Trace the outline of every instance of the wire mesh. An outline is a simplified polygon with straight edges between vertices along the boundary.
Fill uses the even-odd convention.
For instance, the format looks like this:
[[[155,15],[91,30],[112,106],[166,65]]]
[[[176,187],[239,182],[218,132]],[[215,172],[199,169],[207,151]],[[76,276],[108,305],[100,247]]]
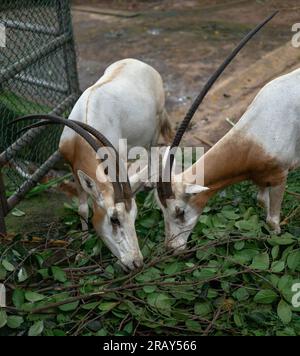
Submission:
[[[67,116],[80,93],[78,84],[69,0],[0,0],[0,23],[5,26],[6,37],[5,46],[0,48],[0,153],[6,151],[22,134],[18,133],[20,129],[29,123],[19,123],[12,126],[8,125],[11,121],[19,116],[34,113],[45,113],[54,112],[60,115]],[[41,133],[27,143],[22,149],[14,148],[14,153],[9,155],[10,161],[4,168],[6,188],[10,191],[16,191],[57,148],[62,127],[51,127],[41,130]]]

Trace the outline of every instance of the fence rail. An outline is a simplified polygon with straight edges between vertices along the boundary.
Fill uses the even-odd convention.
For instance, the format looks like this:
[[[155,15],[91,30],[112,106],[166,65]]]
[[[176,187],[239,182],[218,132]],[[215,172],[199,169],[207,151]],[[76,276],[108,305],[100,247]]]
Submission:
[[[0,48],[0,233],[5,233],[5,217],[54,165],[60,158],[57,148],[62,127],[44,127],[33,129],[21,135],[17,134],[25,123],[17,123],[14,127],[7,125],[18,116],[34,113],[49,113],[67,116],[80,95],[76,67],[76,63],[69,0],[1,0],[0,24],[6,26],[6,47]],[[5,193],[8,189],[15,192],[7,198]],[[35,167],[34,172],[28,170],[28,163]],[[22,169],[14,169],[15,165]],[[25,171],[24,176],[19,172]]]

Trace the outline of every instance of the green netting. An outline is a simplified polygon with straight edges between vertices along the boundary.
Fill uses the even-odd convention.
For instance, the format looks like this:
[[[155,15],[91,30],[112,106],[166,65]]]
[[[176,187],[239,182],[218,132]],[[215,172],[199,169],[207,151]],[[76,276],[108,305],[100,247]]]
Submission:
[[[0,0],[0,22],[6,27],[6,47],[0,47],[0,153],[6,151],[9,146],[21,136],[18,132],[24,124],[19,124],[11,127],[7,124],[18,116],[33,113],[48,113],[53,111],[60,115],[68,115],[79,94],[76,66],[69,1],[65,0]],[[7,177],[6,182],[15,189],[19,187],[29,175],[57,149],[62,127],[49,127],[23,148],[14,153],[13,158],[5,169]]]

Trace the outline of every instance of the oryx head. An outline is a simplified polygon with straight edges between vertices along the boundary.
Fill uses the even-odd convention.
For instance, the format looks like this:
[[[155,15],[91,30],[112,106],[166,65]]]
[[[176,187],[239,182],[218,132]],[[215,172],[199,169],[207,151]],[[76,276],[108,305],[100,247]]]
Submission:
[[[76,173],[81,186],[84,190],[93,200],[93,216],[92,221],[94,228],[99,236],[100,236],[111,251],[119,260],[122,266],[131,270],[141,267],[143,263],[143,259],[139,247],[135,227],[135,222],[137,214],[137,207],[135,201],[131,195],[124,197],[124,191],[120,189],[115,190],[110,181],[104,182],[103,176],[99,181],[99,174],[93,177],[78,169]]]
[[[206,193],[209,189],[199,184],[191,184],[186,181],[185,177],[182,173],[175,175],[175,165],[172,164],[172,173],[168,176],[164,176],[164,182],[162,182],[162,177],[160,177],[156,192],[156,200],[163,213],[165,225],[165,244],[167,248],[175,251],[184,250],[189,236],[196,224],[199,216],[208,197]],[[168,173],[170,168],[166,170],[166,166],[170,167],[170,163],[166,162],[173,156],[169,155],[170,150],[167,150],[162,163],[164,171]],[[203,193],[203,199],[199,200],[199,194]]]
[[[61,124],[67,126],[72,129],[84,139],[92,148],[96,156],[101,147],[107,147],[114,151],[116,156],[116,179],[111,181],[102,177],[97,176],[96,172],[93,173],[73,168],[74,174],[83,189],[93,200],[93,224],[96,231],[111,251],[119,260],[124,268],[131,270],[142,266],[143,262],[143,258],[139,248],[138,241],[135,229],[135,221],[137,213],[137,209],[129,181],[120,182],[119,178],[121,169],[124,172],[125,167],[119,167],[119,158],[118,153],[112,145],[100,132],[86,124],[51,115],[30,115],[15,120],[15,121],[39,119],[43,120],[27,127],[25,129],[35,128],[43,125],[56,124]],[[105,177],[105,172],[102,171]]]

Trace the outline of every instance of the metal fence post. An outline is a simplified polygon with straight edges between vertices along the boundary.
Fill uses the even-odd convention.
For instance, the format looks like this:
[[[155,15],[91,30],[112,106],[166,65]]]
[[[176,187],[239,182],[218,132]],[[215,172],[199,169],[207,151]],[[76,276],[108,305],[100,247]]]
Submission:
[[[0,167],[0,234],[5,235],[6,233],[5,217],[7,213],[7,203],[4,185],[1,169]]]
[[[16,117],[34,112],[38,113],[45,112],[64,116],[68,115],[77,99],[81,94],[78,81],[75,48],[72,26],[70,6],[70,0],[43,0],[39,1],[29,0],[6,0],[4,6],[0,0],[0,10],[5,25],[9,30],[7,34],[7,46],[1,55],[0,76],[0,233],[5,233],[5,217],[25,195],[48,171],[59,159],[60,155],[56,152],[60,131],[44,127],[30,130],[18,137],[14,134],[24,125],[17,125],[13,128],[8,128],[7,123]],[[8,198],[5,194],[5,188],[1,173],[1,168],[13,159],[18,158],[22,161],[40,165],[32,175],[23,176],[10,166],[2,172],[5,176],[7,184],[15,189],[15,193]],[[22,2],[22,11],[18,10]],[[43,138],[42,133],[47,134]],[[46,158],[48,152],[50,157]]]
[[[61,34],[68,33],[71,39],[71,40],[64,44],[63,48],[64,54],[65,63],[65,68],[67,75],[68,85],[69,89],[69,93],[78,93],[78,97],[80,92],[77,71],[76,60],[75,47],[72,27],[71,23],[70,0],[58,0],[57,3],[57,11],[59,26],[59,33]]]

